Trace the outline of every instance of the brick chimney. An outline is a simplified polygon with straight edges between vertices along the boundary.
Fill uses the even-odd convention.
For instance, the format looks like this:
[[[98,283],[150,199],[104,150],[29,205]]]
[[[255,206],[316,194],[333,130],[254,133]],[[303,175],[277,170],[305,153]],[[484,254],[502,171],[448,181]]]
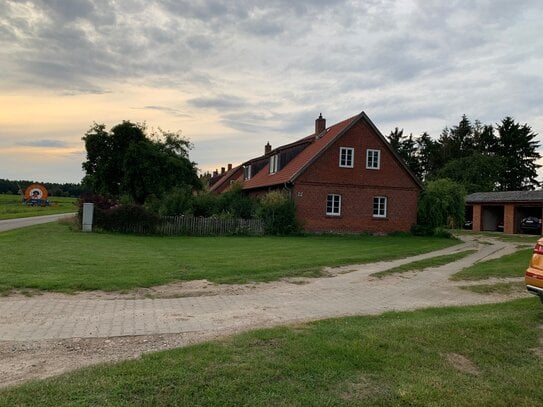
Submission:
[[[232,170],[232,165],[233,164],[229,163],[227,169],[228,167],[228,171]]]
[[[221,174],[224,174],[225,172],[225,167],[221,167]]]
[[[267,142],[267,144],[265,146],[265,155],[269,154],[271,152],[272,148],[269,142]]]
[[[319,116],[315,121],[315,134],[317,135],[324,131],[326,128],[326,118],[325,120],[322,116],[322,113],[321,112]]]

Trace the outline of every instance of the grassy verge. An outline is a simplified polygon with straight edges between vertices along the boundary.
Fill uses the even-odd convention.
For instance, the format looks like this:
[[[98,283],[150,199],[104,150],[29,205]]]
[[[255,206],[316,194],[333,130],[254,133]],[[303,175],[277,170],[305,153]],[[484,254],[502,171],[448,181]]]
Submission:
[[[519,277],[523,277],[529,262],[533,250],[533,248],[520,250],[510,255],[487,261],[477,263],[451,276],[451,280],[481,280],[495,277],[500,278]]]
[[[468,250],[446,255],[433,257],[409,263],[393,268],[379,272],[371,274],[373,276],[381,278],[392,274],[403,273],[411,271],[418,271],[423,270],[427,268],[434,267],[438,267],[461,259],[467,256],[476,252],[475,250]]]
[[[535,244],[541,236],[537,235],[532,235],[514,234],[516,235],[505,234],[501,232],[473,232],[468,230],[454,229],[454,235],[468,235],[480,237],[488,237],[499,240],[507,242],[511,242],[525,244]]]
[[[36,289],[64,291],[101,289],[106,290],[118,290],[158,285],[177,280],[189,280],[206,279],[219,283],[240,283],[252,281],[267,281],[294,276],[319,276],[323,267],[372,262],[379,260],[406,257],[458,244],[457,240],[436,238],[401,236],[376,237],[372,236],[247,237],[159,237],[96,233],[83,233],[71,230],[66,224],[54,223],[0,233],[0,253],[8,253],[2,260],[2,271],[0,275],[0,290],[32,288]]]
[[[542,308],[535,298],[501,304],[459,308],[430,309],[414,312],[329,320],[297,326],[254,331],[220,341],[147,355],[138,360],[89,368],[54,378],[0,391],[0,405],[66,406],[70,405],[237,406],[284,406],[433,405],[448,406],[471,405],[540,405],[543,395],[540,377],[542,362],[540,357],[541,345],[537,337],[541,334]]]
[[[77,211],[76,202],[77,200],[73,198],[59,197],[49,197],[51,205],[46,207],[32,206],[26,206],[21,203],[21,196],[17,195],[0,194],[0,220],[2,220],[47,215],[75,212]]]
[[[507,295],[519,293],[526,293],[526,284],[523,282],[513,282],[511,283],[480,284],[475,285],[463,286],[459,287],[459,288],[481,294],[496,294]]]

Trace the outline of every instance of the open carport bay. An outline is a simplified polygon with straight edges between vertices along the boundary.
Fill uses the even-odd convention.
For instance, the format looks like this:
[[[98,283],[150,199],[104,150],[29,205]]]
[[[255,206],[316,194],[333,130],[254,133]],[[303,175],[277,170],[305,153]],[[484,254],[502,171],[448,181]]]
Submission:
[[[542,208],[533,206],[520,206],[515,208],[515,233],[529,233],[540,234],[541,230]],[[532,224],[532,222],[537,222],[537,224]]]
[[[471,216],[472,224],[472,228],[474,232],[483,231],[502,231],[509,234],[518,233],[524,233],[541,234],[541,220],[543,217],[543,190],[536,191],[519,191],[485,192],[474,193],[467,196],[465,200],[466,206],[466,219]]]
[[[482,206],[482,225],[481,230],[486,231],[503,231],[504,209],[504,205],[494,205],[490,206]],[[501,228],[498,226],[501,225]]]

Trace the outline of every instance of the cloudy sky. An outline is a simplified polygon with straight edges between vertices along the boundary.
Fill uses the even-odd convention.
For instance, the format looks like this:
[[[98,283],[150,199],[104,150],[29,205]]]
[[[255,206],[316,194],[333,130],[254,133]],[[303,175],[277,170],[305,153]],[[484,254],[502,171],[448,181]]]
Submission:
[[[277,147],[312,133],[316,116],[322,112],[329,125],[365,110],[384,135],[398,126],[415,135],[427,131],[436,138],[444,127],[457,124],[462,114],[485,123],[496,123],[509,114],[543,137],[543,7],[540,0],[390,0],[345,1],[336,0],[0,0],[0,178],[61,182],[79,182],[83,175],[80,164],[86,159],[82,137],[94,122],[106,124],[108,128],[125,120],[147,124],[149,128],[179,131],[195,144],[190,156],[203,171],[238,163],[262,153],[266,141]]]

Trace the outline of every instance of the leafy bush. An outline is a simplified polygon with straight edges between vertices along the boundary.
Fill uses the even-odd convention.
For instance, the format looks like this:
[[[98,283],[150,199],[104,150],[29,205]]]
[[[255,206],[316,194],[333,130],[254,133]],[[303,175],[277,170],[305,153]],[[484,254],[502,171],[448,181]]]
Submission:
[[[219,211],[222,215],[227,215],[236,218],[249,219],[255,217],[257,212],[258,204],[254,199],[245,195],[242,190],[241,185],[235,184],[231,189],[220,196]]]
[[[79,200],[79,212],[78,210],[79,225],[81,225],[83,206],[84,203],[94,203],[93,224],[95,228],[107,231],[120,232],[142,233],[147,234],[154,233],[157,227],[160,223],[160,217],[156,214],[144,208],[143,206],[130,204],[122,205],[110,198],[98,195],[87,194]]]
[[[455,182],[448,179],[437,179],[439,180],[429,182],[420,197],[418,208],[418,223],[433,228],[447,226],[454,228],[463,223],[465,212],[465,207],[464,198],[466,194],[463,186]]]
[[[297,233],[301,230],[296,218],[294,202],[279,191],[274,191],[265,195],[260,201],[259,216],[264,222],[265,231],[267,234],[280,235],[287,235]]]
[[[192,209],[193,200],[191,187],[183,186],[174,188],[167,194],[163,195],[159,201],[158,214],[162,216],[172,216],[190,213]]]
[[[105,216],[105,211],[119,204],[117,201],[111,198],[95,194],[87,193],[82,196],[78,201],[78,217],[79,223],[81,226],[83,214],[83,203],[94,203],[93,223],[96,225],[100,225],[106,223]]]
[[[452,233],[448,230],[442,227],[436,227],[433,232],[433,236],[443,238],[453,238],[453,237]]]
[[[195,196],[192,199],[192,212],[193,216],[198,217],[212,217],[213,215],[217,215],[220,211],[221,201],[220,203],[221,198],[220,196],[207,193]]]
[[[438,227],[434,228],[428,225],[424,225],[416,224],[411,227],[411,234],[415,236],[433,236],[443,238],[452,238],[453,236],[450,231],[442,227]]]
[[[161,221],[159,216],[147,210],[143,206],[137,205],[120,205],[104,211],[103,212],[102,223],[95,222],[95,225],[101,229],[114,232],[151,234],[156,232],[157,227]]]
[[[414,224],[411,228],[411,234],[415,235],[416,236],[432,236],[433,234],[433,228],[430,226],[426,225]]]

